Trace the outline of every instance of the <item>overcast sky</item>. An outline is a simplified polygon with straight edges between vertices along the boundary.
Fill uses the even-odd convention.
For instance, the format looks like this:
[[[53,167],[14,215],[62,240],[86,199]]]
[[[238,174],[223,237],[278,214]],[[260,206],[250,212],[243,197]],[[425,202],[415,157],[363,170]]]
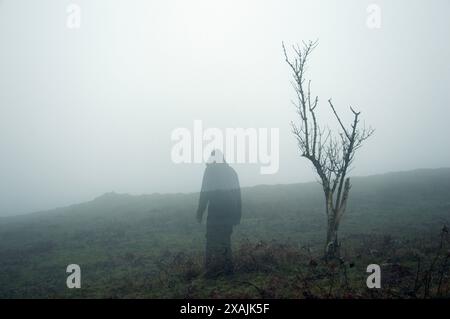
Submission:
[[[205,0],[123,1],[0,0],[0,215],[10,215],[52,208],[90,200],[108,191],[132,194],[199,191],[204,164],[174,164],[171,159],[171,131],[182,126],[192,130],[194,120],[202,120],[205,127],[280,128],[280,166],[277,174],[261,175],[258,164],[234,164],[243,186],[310,181],[315,179],[310,164],[299,156],[289,123],[297,116],[289,101],[294,97],[288,68],[284,61],[281,43],[291,44],[311,39],[321,41],[310,60],[308,75],[312,80],[313,93],[319,95],[321,120],[328,123],[334,121],[325,102],[330,96],[346,122],[350,121],[349,104],[362,111],[362,118],[376,129],[376,133],[358,153],[352,175],[364,175],[419,168],[450,167],[449,127],[450,109],[450,40],[450,2],[446,0],[420,1],[317,1]],[[372,29],[367,26],[368,7],[373,2],[381,8],[381,29]],[[72,2],[81,8],[81,23],[79,29],[67,27],[68,7]]]

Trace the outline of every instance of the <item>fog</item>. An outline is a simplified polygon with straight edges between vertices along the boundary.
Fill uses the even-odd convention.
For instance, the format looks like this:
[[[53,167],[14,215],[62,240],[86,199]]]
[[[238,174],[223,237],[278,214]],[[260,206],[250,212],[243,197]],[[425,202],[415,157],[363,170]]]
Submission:
[[[296,114],[291,102],[295,95],[290,83],[290,73],[283,56],[282,41],[288,46],[306,40],[319,40],[319,45],[312,55],[307,69],[314,95],[318,95],[321,121],[328,124],[336,122],[325,101],[331,97],[346,123],[351,120],[350,105],[362,112],[361,118],[377,130],[357,155],[351,175],[367,175],[409,169],[446,167],[450,164],[449,125],[450,42],[448,38],[450,5],[448,0],[422,1],[255,1],[213,0],[123,1],[0,0],[0,216],[43,210],[90,200],[108,191],[135,194],[200,191],[204,163],[176,164],[171,157],[173,131],[178,128],[193,130],[194,120],[201,120],[205,128],[279,128],[279,170],[274,174],[261,174],[259,163],[234,164],[242,186],[312,181],[316,179],[309,163],[299,155],[290,125]],[[369,28],[367,7],[375,2],[381,10],[381,28]],[[80,28],[68,27],[68,6],[72,2],[81,8]]]

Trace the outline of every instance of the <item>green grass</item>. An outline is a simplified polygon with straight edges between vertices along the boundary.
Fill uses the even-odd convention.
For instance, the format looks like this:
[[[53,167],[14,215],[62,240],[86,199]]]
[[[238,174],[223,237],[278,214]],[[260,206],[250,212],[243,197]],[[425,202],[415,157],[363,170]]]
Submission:
[[[108,193],[90,202],[40,213],[0,219],[0,298],[227,298],[398,298],[449,297],[448,234],[440,232],[450,218],[450,169],[422,170],[374,176],[353,178],[349,206],[340,228],[342,260],[327,263],[321,259],[325,233],[325,219],[322,193],[317,183],[252,187],[243,189],[243,219],[232,236],[236,271],[234,275],[213,280],[203,278],[202,266],[205,226],[196,224],[194,217],[199,194],[146,195],[136,196]],[[372,262],[382,265],[382,289],[374,291],[366,288],[366,266]],[[80,264],[82,271],[82,289],[66,289],[66,266],[73,263]],[[441,233],[443,237],[443,246],[439,249]]]

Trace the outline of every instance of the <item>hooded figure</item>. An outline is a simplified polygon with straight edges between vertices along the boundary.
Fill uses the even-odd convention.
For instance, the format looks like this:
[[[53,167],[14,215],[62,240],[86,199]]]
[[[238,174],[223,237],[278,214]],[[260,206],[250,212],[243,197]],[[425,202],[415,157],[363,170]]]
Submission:
[[[197,220],[201,222],[205,209],[208,207],[206,239],[205,267],[207,276],[215,276],[221,273],[225,274],[229,274],[233,272],[233,268],[231,250],[231,235],[234,226],[240,224],[241,214],[241,195],[238,177],[234,169],[229,166],[225,161],[223,154],[219,150],[214,150],[211,155],[206,167],[203,178],[197,213]]]

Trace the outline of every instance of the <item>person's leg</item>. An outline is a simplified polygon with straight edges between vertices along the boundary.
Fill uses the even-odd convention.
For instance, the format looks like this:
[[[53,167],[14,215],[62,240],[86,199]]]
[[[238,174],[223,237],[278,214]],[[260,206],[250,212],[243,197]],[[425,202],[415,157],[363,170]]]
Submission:
[[[208,225],[206,239],[205,263],[206,277],[213,277],[217,276],[218,270],[220,268],[218,255],[220,255],[220,228],[216,227],[212,225]]]
[[[233,272],[233,267],[231,245],[232,225],[210,225],[207,230],[206,241],[205,263],[206,275],[209,277],[214,277],[220,274],[229,274]]]
[[[231,242],[232,226],[228,226],[224,231],[223,246],[224,244],[224,270],[226,274],[228,274],[233,273],[234,269],[232,258]]]
[[[231,238],[232,227],[228,225],[220,225],[220,227],[216,228],[213,236],[214,242],[214,255],[213,259],[214,269],[218,274],[229,274],[233,272],[233,268],[231,250]]]
[[[211,266],[212,258],[213,257],[211,243],[210,239],[208,235],[206,235],[205,256],[204,264],[205,266],[205,271],[206,269],[207,273]]]

